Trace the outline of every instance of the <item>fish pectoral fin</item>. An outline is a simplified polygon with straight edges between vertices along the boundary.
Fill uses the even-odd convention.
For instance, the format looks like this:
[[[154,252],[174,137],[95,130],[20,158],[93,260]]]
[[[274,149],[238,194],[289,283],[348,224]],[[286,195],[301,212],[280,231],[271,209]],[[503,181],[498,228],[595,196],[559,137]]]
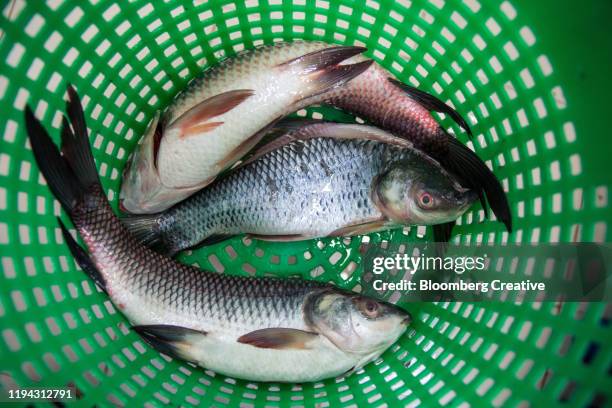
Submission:
[[[308,343],[318,337],[318,333],[309,332],[297,329],[283,328],[266,328],[248,333],[236,339],[239,343],[248,344],[260,348],[285,349],[308,349],[310,348]]]
[[[102,275],[93,261],[83,248],[77,243],[61,220],[58,217],[58,221],[65,241],[71,253],[76,261],[83,271],[85,271],[96,284],[107,294],[106,284]]]
[[[193,135],[210,131],[221,125],[224,122],[211,122],[207,123],[210,119],[223,114],[231,110],[239,105],[255,93],[250,89],[239,89],[222,93],[206,99],[190,109],[175,120],[170,125],[167,129],[180,129],[180,138],[184,138]]]
[[[207,336],[207,332],[192,329],[179,326],[169,325],[136,325],[131,328],[136,332],[148,343],[154,348],[160,352],[172,357],[181,359],[190,360],[188,351],[192,344],[195,337]]]
[[[179,137],[183,139],[194,136],[200,134],[209,132],[213,130],[224,123],[219,121],[217,122],[208,122],[200,124],[194,125],[185,129],[184,130]]]
[[[246,234],[251,238],[263,241],[278,242],[292,242],[306,240],[311,238],[305,236],[301,234],[272,235],[252,234]]]
[[[393,78],[389,78],[390,82],[408,94],[413,99],[427,109],[442,113],[447,114],[461,127],[467,132],[470,137],[472,136],[472,132],[468,124],[462,116],[454,109],[436,97],[428,93],[401,82]]]
[[[359,235],[363,235],[379,231],[388,227],[389,223],[387,219],[381,218],[376,218],[378,219],[361,223],[349,225],[335,230],[327,236],[334,237],[350,236]]]

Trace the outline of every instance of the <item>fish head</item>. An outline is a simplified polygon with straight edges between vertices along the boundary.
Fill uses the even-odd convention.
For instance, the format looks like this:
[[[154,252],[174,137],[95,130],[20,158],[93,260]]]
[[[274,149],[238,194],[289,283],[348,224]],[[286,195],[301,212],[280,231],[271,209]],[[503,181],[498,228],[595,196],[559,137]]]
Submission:
[[[401,224],[433,225],[454,221],[466,211],[474,202],[478,198],[475,192],[461,186],[456,178],[445,170],[435,161],[426,157],[417,157],[416,159],[399,161],[392,164],[388,170],[377,178],[374,182],[372,193],[373,199],[383,214],[391,220]]]
[[[330,289],[312,295],[307,304],[305,311],[306,320],[310,326],[320,334],[326,337],[340,349],[346,352],[367,355],[380,351],[381,352],[392,344],[403,334],[411,320],[410,314],[393,305],[367,297],[334,289]]]

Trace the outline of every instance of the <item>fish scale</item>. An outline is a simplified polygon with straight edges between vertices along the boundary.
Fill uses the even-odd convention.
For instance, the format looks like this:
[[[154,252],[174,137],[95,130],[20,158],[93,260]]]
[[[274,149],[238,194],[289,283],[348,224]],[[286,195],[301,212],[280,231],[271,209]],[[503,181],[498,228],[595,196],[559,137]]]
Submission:
[[[410,316],[389,304],[336,289],[328,285],[296,279],[238,277],[216,274],[178,263],[149,250],[134,239],[113,213],[103,191],[89,144],[87,129],[79,98],[73,88],[68,87],[67,110],[70,122],[63,120],[61,135],[62,154],[29,107],[25,107],[25,123],[36,162],[49,187],[71,219],[86,245],[88,252],[78,244],[60,220],[60,228],[66,244],[78,264],[109,296],[118,309],[134,324],[133,330],[162,353],[190,361],[223,374],[251,380],[272,381],[315,381],[345,373],[350,369],[360,367],[376,358],[404,332]],[[344,314],[332,313],[342,305]],[[339,326],[335,320],[345,322]]]
[[[240,78],[247,78],[254,73],[261,72],[272,64],[276,65],[311,52],[321,50],[331,45],[323,42],[308,42],[278,43],[271,46],[258,47],[256,53],[251,50],[246,50],[239,53],[234,57],[225,59],[218,64],[205,70],[196,78],[191,81],[186,89],[177,96],[164,114],[164,122],[167,126],[199,102],[229,89],[239,89],[249,84],[240,82]]]
[[[320,42],[296,42],[264,46],[243,52],[206,71],[175,98],[160,120],[153,119],[126,167],[121,193],[122,206],[133,213],[153,213],[166,209],[211,183],[219,173],[229,168],[257,142],[267,127],[284,116],[313,102],[319,95],[356,77],[370,66],[373,61],[361,59],[358,63],[347,65],[340,62],[364,51],[364,47],[334,46]]]
[[[265,234],[273,230],[277,234],[290,234],[307,230],[318,236],[323,236],[356,220],[365,220],[383,216],[370,198],[370,187],[375,176],[384,170],[390,159],[397,160],[410,157],[410,151],[378,142],[361,140],[339,140],[328,138],[318,138],[306,142],[297,141],[274,151],[241,170],[219,181],[170,210],[159,218],[159,228],[167,242],[171,242],[178,248],[191,247],[210,235],[233,235],[241,233]]]
[[[98,266],[122,273],[109,275],[106,282],[107,290],[117,297],[124,308],[142,309],[138,314],[144,321],[157,310],[170,311],[172,315],[182,316],[199,323],[195,325],[198,329],[207,331],[239,322],[242,327],[239,334],[260,328],[263,321],[270,326],[304,328],[301,306],[305,296],[314,290],[325,286],[315,282],[283,280],[271,278],[251,279],[243,277],[231,277],[203,272],[192,267],[175,263],[169,259],[147,250],[147,257],[154,256],[154,262],[144,263],[139,254],[143,249],[129,238],[129,233],[122,227],[118,227],[112,215],[101,215],[96,207],[107,205],[100,190],[98,199],[89,205],[90,210],[77,212],[74,217],[75,224],[88,226],[83,235],[86,242],[94,248],[92,255]],[[185,322],[182,318],[164,323],[180,325]],[[141,299],[134,304],[134,298]]]

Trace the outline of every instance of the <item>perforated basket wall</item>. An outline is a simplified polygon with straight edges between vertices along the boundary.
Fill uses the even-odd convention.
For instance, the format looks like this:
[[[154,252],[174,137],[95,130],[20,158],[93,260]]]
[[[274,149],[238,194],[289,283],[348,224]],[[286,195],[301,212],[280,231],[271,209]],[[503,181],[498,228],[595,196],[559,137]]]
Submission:
[[[127,322],[76,266],[62,240],[55,217],[62,214],[39,173],[26,140],[22,111],[29,102],[43,122],[58,133],[66,83],[74,83],[83,99],[100,173],[111,201],[116,205],[122,167],[150,118],[205,67],[246,48],[279,40],[316,39],[336,43],[367,45],[370,56],[404,80],[442,97],[470,119],[476,137],[470,145],[490,164],[507,189],[515,220],[515,233],[508,235],[499,223],[485,220],[480,207],[465,214],[456,230],[460,242],[610,241],[608,197],[610,182],[607,101],[611,92],[610,2],[604,0],[581,4],[552,1],[415,1],[280,0],[214,1],[32,1],[3,2],[0,24],[0,322],[0,383],[4,386],[76,386],[81,406],[127,405],[280,406],[535,406],[612,405],[610,308],[603,304],[486,304],[432,303],[410,306],[416,320],[406,335],[374,364],[346,379],[299,385],[250,383],[229,378],[163,358],[129,330]],[[253,242],[240,238],[183,256],[182,260],[225,273],[295,275],[333,281],[344,288],[358,287],[359,239],[280,244]],[[429,230],[415,228],[370,236],[370,241],[404,241],[429,239]],[[314,108],[299,114],[340,118],[340,112]],[[448,118],[439,119],[465,142],[465,136]]]

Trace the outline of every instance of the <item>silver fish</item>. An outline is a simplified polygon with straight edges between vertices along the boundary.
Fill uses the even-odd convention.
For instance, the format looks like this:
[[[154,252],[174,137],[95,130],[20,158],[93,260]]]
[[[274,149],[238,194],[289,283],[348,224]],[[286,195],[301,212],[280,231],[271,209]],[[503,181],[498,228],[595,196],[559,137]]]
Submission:
[[[201,77],[191,82],[186,90],[179,94],[160,119],[155,116],[124,173],[124,179],[120,195],[123,208],[132,213],[149,213],[163,210],[209,184],[219,174],[237,161],[257,143],[267,125],[291,112],[301,108],[307,100],[311,103],[320,95],[347,82],[367,69],[371,62],[361,59],[358,63],[340,65],[341,62],[364,51],[363,47],[341,47],[319,42],[277,43],[243,52],[204,72]]]
[[[392,305],[355,294],[342,291],[325,284],[294,279],[235,277],[203,271],[191,266],[183,265],[150,250],[137,242],[114,215],[103,192],[90,148],[85,120],[76,91],[69,87],[67,109],[69,119],[63,119],[61,154],[28,105],[25,114],[25,123],[36,161],[51,190],[67,212],[86,245],[89,253],[77,243],[60,221],[64,238],[78,264],[106,292],[113,302],[135,326],[134,330],[152,345],[165,354],[193,362],[222,374],[249,380],[294,382],[313,381],[336,376],[364,365],[376,358],[402,335],[410,320],[409,314]]]
[[[478,193],[486,213],[487,209],[486,195],[488,203],[498,219],[505,224],[508,231],[512,231],[512,216],[504,189],[494,174],[475,153],[443,129],[430,112],[435,111],[443,113],[450,117],[471,136],[472,132],[466,120],[454,109],[436,97],[421,90],[403,83],[375,62],[363,73],[343,86],[335,88],[316,98],[312,102],[329,104],[366,119],[373,124],[413,143],[415,147],[433,157],[446,169],[460,178],[463,186],[470,188]],[[360,55],[347,60],[346,63],[354,63],[365,58]]]
[[[168,255],[201,243],[211,243],[244,232],[263,240],[302,240],[316,237],[364,234],[405,225],[429,225],[454,221],[477,199],[474,193],[463,187],[437,163],[404,140],[373,127],[316,121],[297,121],[283,124],[266,136],[274,140],[259,149],[247,163],[191,197],[161,214],[126,217],[124,221],[132,233],[144,243]]]

